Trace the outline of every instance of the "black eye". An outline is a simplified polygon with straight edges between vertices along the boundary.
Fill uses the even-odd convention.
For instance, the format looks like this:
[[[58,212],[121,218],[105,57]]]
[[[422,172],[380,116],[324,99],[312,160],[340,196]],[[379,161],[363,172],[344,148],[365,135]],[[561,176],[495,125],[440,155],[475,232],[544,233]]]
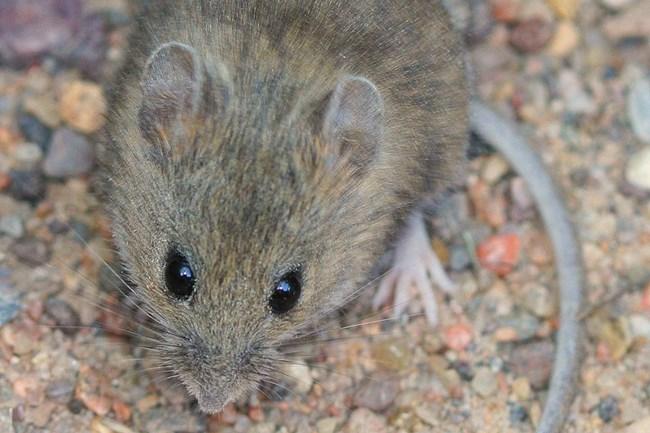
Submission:
[[[194,273],[188,261],[184,256],[177,252],[173,252],[168,256],[165,272],[165,280],[167,288],[177,299],[182,300],[188,299],[194,291],[195,279]]]
[[[286,313],[295,306],[300,296],[302,283],[300,273],[297,271],[293,271],[284,275],[276,284],[269,300],[269,305],[274,314],[280,315]]]

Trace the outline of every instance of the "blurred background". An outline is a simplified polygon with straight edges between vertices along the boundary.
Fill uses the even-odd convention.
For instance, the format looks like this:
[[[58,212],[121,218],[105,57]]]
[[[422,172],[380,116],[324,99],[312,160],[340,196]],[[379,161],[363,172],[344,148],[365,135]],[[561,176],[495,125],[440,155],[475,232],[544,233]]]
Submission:
[[[433,245],[460,288],[458,295],[441,300],[441,325],[433,332],[422,319],[376,322],[386,315],[369,311],[373,286],[356,303],[324,325],[287,375],[295,378],[284,386],[271,386],[213,416],[201,415],[180,385],[166,377],[138,343],[145,320],[118,276],[109,226],[93,193],[95,151],[107,108],[106,86],[124,57],[134,6],[126,0],[0,0],[0,432],[91,432],[95,433],[184,432],[330,433],[335,432],[532,432],[540,416],[551,369],[557,318],[557,295],[551,248],[525,185],[500,156],[481,146],[472,147],[469,175],[446,199],[434,221]],[[587,273],[587,353],[567,432],[650,433],[650,46],[650,0],[453,0],[454,17],[465,33],[480,95],[508,117],[518,121],[564,191],[581,239]]]

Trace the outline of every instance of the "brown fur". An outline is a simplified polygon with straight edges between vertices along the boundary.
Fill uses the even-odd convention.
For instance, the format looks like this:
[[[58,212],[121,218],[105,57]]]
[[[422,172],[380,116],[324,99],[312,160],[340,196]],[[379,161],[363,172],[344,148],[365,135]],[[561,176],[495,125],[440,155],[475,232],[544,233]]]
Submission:
[[[168,333],[171,348],[163,348],[163,353],[205,410],[212,411],[255,386],[256,382],[271,371],[276,346],[343,302],[361,284],[408,212],[424,197],[443,190],[460,172],[467,132],[467,94],[461,46],[439,1],[358,1],[316,0],[182,1],[153,1],[154,7],[143,14],[134,33],[125,70],[116,80],[102,161],[107,208],[112,218],[116,240],[128,272],[144,299]],[[381,137],[369,141],[365,135],[348,139],[345,149],[322,129],[329,99],[345,75],[364,77],[375,85],[383,101]],[[176,90],[189,97],[180,100],[182,116],[170,117],[149,106],[141,88],[141,77],[152,52],[166,42],[178,42],[192,48],[205,67],[206,81],[201,82],[196,95],[174,84],[161,95],[161,101],[176,99]],[[167,294],[163,276],[166,256],[173,245],[190,258],[197,275],[198,291],[189,303],[178,303]],[[283,271],[296,264],[304,267],[304,286],[298,306],[285,316],[275,318],[266,306],[273,282]]]

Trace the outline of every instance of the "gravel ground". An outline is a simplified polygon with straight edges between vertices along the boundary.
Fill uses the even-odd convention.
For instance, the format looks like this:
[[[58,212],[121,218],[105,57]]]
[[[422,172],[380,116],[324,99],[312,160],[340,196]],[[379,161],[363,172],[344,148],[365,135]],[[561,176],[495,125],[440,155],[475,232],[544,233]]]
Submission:
[[[142,315],[106,264],[114,261],[109,226],[92,191],[96,131],[101,128],[106,107],[103,87],[123,55],[130,18],[125,0],[4,0],[0,13],[0,432],[91,432],[95,433],[168,432],[482,432],[532,432],[539,419],[548,383],[558,322],[553,260],[549,242],[523,182],[499,156],[484,150],[472,160],[467,180],[446,200],[434,222],[433,244],[461,290],[441,302],[441,325],[432,333],[421,316],[378,322],[387,313],[374,313],[368,308],[372,287],[355,304],[323,326],[299,363],[286,372],[296,379],[287,387],[270,387],[214,416],[203,416],[180,386],[157,371],[156,364],[133,336],[144,332]],[[650,1],[644,0],[494,0],[467,27],[480,94],[506,115],[519,121],[563,188],[579,232],[587,270],[587,352],[567,432],[650,433],[650,48]]]

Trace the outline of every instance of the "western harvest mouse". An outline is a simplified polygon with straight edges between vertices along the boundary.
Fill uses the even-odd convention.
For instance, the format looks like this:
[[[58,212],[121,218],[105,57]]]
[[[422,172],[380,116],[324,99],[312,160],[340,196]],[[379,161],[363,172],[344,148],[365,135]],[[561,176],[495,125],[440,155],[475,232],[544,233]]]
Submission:
[[[374,0],[355,2],[305,0],[201,0],[184,2],[158,1],[140,16],[123,73],[115,80],[102,160],[107,205],[121,257],[150,314],[164,330],[160,348],[164,363],[172,367],[205,412],[217,412],[229,401],[255,388],[260,380],[274,373],[278,346],[344,303],[368,278],[370,269],[387,246],[395,245],[395,262],[380,284],[376,305],[393,296],[397,313],[406,303],[410,284],[417,286],[429,322],[436,323],[436,306],[431,281],[449,292],[454,288],[431,249],[419,211],[422,203],[437,195],[461,176],[470,123],[479,133],[493,111],[470,101],[462,46],[441,1],[412,1],[406,9],[401,2]],[[568,393],[554,379],[548,406],[566,404]],[[565,414],[556,412],[545,415],[547,432],[557,431]],[[571,336],[560,333],[559,355],[567,343]],[[483,132],[498,149],[502,149],[489,130]],[[562,328],[570,314],[563,303]],[[570,290],[579,304],[579,286]],[[561,379],[569,379],[574,372],[565,370]]]

